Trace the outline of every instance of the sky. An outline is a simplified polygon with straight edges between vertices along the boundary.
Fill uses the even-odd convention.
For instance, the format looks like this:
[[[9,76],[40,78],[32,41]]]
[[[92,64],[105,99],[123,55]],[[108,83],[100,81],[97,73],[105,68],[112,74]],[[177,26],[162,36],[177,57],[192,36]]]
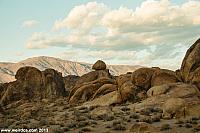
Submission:
[[[95,1],[87,0],[5,0],[0,0],[0,62],[17,62],[24,59],[37,56],[48,56],[60,58],[66,60],[93,63],[99,59],[103,60],[108,64],[123,64],[149,66],[156,66],[175,70],[179,68],[186,51],[200,36],[200,0],[113,0],[97,0]]]

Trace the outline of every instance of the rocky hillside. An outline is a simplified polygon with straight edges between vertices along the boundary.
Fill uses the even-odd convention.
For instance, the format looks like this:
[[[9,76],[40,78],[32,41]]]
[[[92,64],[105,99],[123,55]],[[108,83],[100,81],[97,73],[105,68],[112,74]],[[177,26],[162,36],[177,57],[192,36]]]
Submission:
[[[60,133],[81,133],[85,132],[100,133],[200,133],[200,38],[188,49],[179,70],[174,71],[156,67],[150,68],[140,68],[134,71],[116,76],[112,75],[104,61],[99,60],[91,66],[93,70],[81,76],[70,75],[63,77],[61,73],[53,69],[38,70],[38,68],[27,66],[19,68],[15,75],[16,81],[0,84],[0,129],[24,129],[28,131],[34,128],[35,132],[39,132]],[[21,130],[16,132],[22,132]]]
[[[14,76],[17,70],[22,67],[26,66],[30,66],[38,68],[40,70],[44,70],[48,68],[51,68],[56,70],[62,73],[63,76],[72,75],[76,75],[80,76],[91,71],[92,71],[92,65],[87,63],[74,62],[65,60],[62,60],[57,58],[41,56],[42,57],[36,57],[27,59],[23,61],[16,63],[0,63],[0,83],[3,83],[12,81],[16,80]],[[133,71],[140,67],[141,66],[137,66],[119,65],[108,65],[108,69],[110,70],[111,74],[115,75],[119,75],[130,71]]]

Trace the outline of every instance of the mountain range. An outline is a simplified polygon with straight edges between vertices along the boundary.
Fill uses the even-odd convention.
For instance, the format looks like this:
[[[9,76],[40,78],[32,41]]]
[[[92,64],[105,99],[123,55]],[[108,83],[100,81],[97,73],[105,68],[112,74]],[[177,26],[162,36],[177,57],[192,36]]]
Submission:
[[[43,56],[39,56],[39,57],[28,58],[28,59],[15,63],[4,62],[0,62],[0,83],[10,82],[15,80],[15,74],[18,69],[25,66],[30,66],[38,68],[40,70],[44,70],[48,68],[52,68],[62,73],[63,76],[72,75],[76,75],[80,76],[89,72],[92,71],[92,64],[79,62],[75,62],[52,57]],[[111,74],[116,76],[122,74],[129,72],[131,72],[141,67],[142,66],[120,65],[107,65],[107,67],[110,71]]]

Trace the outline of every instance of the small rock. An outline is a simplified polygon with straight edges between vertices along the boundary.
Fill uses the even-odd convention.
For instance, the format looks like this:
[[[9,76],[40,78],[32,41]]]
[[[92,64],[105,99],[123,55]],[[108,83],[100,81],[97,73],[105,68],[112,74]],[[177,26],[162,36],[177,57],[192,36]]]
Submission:
[[[194,129],[193,128],[194,132],[199,132],[200,130],[200,124],[198,124]]]
[[[187,128],[192,128],[192,124],[186,123],[185,126]]]
[[[83,116],[78,116],[80,117],[76,117],[75,120],[80,122],[81,121],[86,121],[87,119],[87,117]]]
[[[135,119],[139,119],[140,117],[138,114],[134,113],[130,115],[130,118]]]
[[[113,121],[113,126],[116,125],[121,124],[121,122],[119,121]]]
[[[140,122],[145,122],[151,124],[152,123],[152,119],[150,117],[146,117],[142,119],[141,118]]]
[[[113,130],[123,130],[121,131],[126,130],[126,127],[124,125],[120,124],[115,124],[117,125],[113,125]]]
[[[77,125],[79,128],[84,127],[90,124],[89,123],[88,121],[80,121],[82,122],[78,122]]]
[[[153,116],[151,116],[152,123],[153,122],[160,122],[160,120],[161,116],[157,115]]]
[[[162,131],[171,129],[170,125],[168,124],[165,124],[161,125],[160,131],[161,130]]]
[[[125,112],[128,111],[130,111],[130,108],[129,108],[125,106],[126,107],[122,107],[121,110]]]
[[[129,130],[130,133],[159,133],[160,132],[158,128],[153,126],[153,125],[143,122],[138,122],[140,123],[134,123]]]
[[[86,128],[82,128],[81,131],[85,132],[89,132],[93,130],[92,129],[88,127],[84,127]]]
[[[69,128],[75,128],[76,127],[76,123],[73,122],[69,124],[66,126]]]

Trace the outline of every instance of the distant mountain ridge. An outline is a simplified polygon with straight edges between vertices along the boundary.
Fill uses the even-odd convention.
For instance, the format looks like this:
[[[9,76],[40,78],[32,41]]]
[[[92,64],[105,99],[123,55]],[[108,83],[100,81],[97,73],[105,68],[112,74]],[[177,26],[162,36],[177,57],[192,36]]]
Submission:
[[[43,56],[39,56],[39,57],[28,58],[28,59],[21,61],[17,63],[11,63],[5,62],[7,63],[2,62],[2,64],[0,61],[0,83],[3,83],[13,81],[15,80],[15,74],[16,72],[20,67],[29,66],[35,67],[39,69],[40,70],[44,70],[48,68],[52,68],[62,73],[63,76],[72,75],[76,75],[80,76],[91,71],[92,71],[92,64],[87,63],[75,62],[52,57]],[[131,72],[141,67],[141,66],[120,65],[119,65],[108,65],[107,67],[110,71],[111,74],[115,75],[119,75],[131,71]]]

